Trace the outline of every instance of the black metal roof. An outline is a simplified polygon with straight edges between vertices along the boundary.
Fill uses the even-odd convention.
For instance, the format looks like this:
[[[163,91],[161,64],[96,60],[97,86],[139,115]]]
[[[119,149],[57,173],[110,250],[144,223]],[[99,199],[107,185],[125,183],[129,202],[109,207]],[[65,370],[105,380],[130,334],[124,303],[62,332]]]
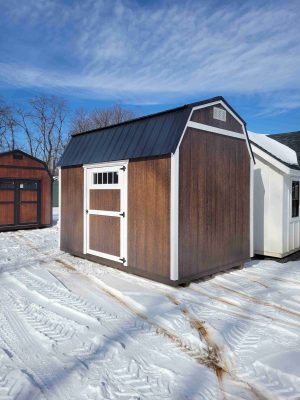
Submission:
[[[300,131],[296,131],[294,132],[283,133],[277,134],[275,134],[267,135],[271,138],[289,147],[296,152],[299,166],[300,166]],[[298,167],[294,165],[290,165],[291,168],[296,169],[300,169],[300,167]]]
[[[123,122],[119,124],[110,126],[72,135],[71,139],[67,146],[59,163],[61,167],[105,162],[164,155],[175,152],[181,136],[190,114],[193,107],[217,101],[222,101],[245,123],[242,119],[221,96],[219,96],[202,101],[185,105],[184,106]]]

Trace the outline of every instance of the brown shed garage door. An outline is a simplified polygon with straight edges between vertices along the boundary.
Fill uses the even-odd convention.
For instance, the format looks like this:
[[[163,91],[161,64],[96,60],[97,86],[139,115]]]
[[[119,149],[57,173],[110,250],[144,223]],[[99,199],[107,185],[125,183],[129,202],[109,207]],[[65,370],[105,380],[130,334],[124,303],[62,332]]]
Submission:
[[[0,179],[0,228],[18,226],[32,226],[40,224],[41,208],[41,199],[40,180]]]

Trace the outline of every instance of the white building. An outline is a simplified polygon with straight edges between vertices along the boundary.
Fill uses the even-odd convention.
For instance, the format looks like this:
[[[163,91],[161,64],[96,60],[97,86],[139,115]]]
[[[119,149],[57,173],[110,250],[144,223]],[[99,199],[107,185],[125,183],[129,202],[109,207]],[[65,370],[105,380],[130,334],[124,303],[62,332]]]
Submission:
[[[299,198],[300,166],[298,165],[297,154],[293,149],[277,141],[286,141],[279,136],[294,135],[293,141],[288,141],[289,145],[297,149],[295,142],[300,143],[300,132],[297,137],[294,133],[282,135],[272,135],[276,140],[267,135],[257,134],[249,132],[249,136],[251,141],[256,163],[254,170],[254,253],[281,258],[300,249],[300,221]]]

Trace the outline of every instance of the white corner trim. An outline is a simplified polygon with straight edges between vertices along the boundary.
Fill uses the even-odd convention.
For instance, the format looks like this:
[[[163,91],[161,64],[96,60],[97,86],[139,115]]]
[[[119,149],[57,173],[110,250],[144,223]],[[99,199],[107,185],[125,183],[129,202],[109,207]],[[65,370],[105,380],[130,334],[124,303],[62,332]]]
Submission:
[[[171,174],[170,213],[170,280],[174,281],[178,280],[179,275],[178,264],[178,246],[179,224],[179,150],[178,147],[174,154],[171,154]]]
[[[250,257],[254,257],[254,227],[253,229],[254,223],[254,163],[251,157],[250,162]]]
[[[236,138],[243,140],[246,140],[246,136],[247,135],[236,132],[227,130],[220,128],[215,127],[192,121],[188,121],[187,126],[188,127],[200,130],[204,130],[210,132],[222,135],[230,136]]]
[[[254,144],[252,144],[252,147],[254,154],[266,161],[280,171],[288,175],[290,175],[298,177],[300,176],[300,172],[299,170],[295,170],[288,167],[264,151],[259,148]]]
[[[83,200],[83,254],[87,254],[87,222],[86,213],[87,205],[89,201],[87,197],[89,196],[89,194],[87,190],[87,169],[83,167],[84,169],[84,181]]]
[[[59,248],[61,248],[61,228],[62,224],[61,217],[62,214],[61,209],[61,176],[61,167],[58,168],[59,178],[58,176],[59,184],[59,197],[58,201],[59,209]]]

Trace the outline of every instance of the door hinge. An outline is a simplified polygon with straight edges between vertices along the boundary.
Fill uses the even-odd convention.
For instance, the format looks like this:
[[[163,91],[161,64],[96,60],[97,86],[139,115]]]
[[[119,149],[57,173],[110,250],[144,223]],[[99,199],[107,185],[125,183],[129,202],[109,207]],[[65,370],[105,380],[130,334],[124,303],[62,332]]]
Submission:
[[[125,168],[127,167],[123,166],[119,169],[125,171],[127,169]]]
[[[125,212],[123,212],[119,214],[121,216],[125,218]]]
[[[126,261],[127,260],[123,257],[124,258],[120,258],[120,261],[124,264]]]
[[[87,215],[88,213],[88,209],[87,208],[85,212],[86,212]]]

